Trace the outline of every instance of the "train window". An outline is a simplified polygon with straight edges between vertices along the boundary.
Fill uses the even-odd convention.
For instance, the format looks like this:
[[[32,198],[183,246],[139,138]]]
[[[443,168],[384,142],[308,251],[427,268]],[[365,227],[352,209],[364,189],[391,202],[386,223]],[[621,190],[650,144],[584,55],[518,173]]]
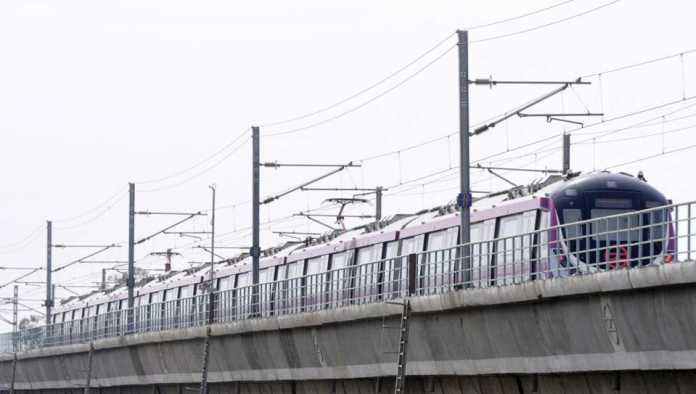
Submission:
[[[280,265],[282,266],[278,266],[277,273],[277,280],[283,280],[287,278],[287,265]]]
[[[382,255],[382,243],[360,248],[357,252],[357,264],[354,287],[355,285],[354,297],[363,301],[375,299],[377,295],[380,266],[380,262]]]
[[[446,235],[445,230],[441,230],[428,234],[427,251],[432,251],[439,250],[445,248],[445,239]]]
[[[193,285],[182,286],[181,289],[180,298],[188,298],[193,296]]]
[[[498,238],[502,238],[518,234],[520,234],[522,229],[522,221],[521,223],[522,216],[520,213],[515,215],[508,216],[500,219],[500,226],[499,231]]]
[[[288,267],[287,278],[289,279],[293,279],[298,278],[303,276],[304,270],[304,260],[300,260],[289,264]]]
[[[428,250],[437,250],[451,248],[457,245],[457,237],[459,234],[459,227],[451,227],[446,230],[437,231],[428,235]]]
[[[308,260],[307,265],[307,275],[317,274],[318,273],[327,271],[328,267],[329,255],[323,255],[323,256],[312,258]]]
[[[579,209],[572,208],[563,209],[563,224],[568,224],[580,221],[582,220],[582,211]],[[581,225],[571,225],[569,226],[563,227],[566,238],[570,239],[578,237],[582,235]]]
[[[381,260],[382,244],[377,244],[372,246],[364,247],[359,249],[357,255],[357,264],[362,265],[367,264]]]
[[[332,259],[331,266],[332,270],[343,268],[352,265],[352,261],[353,251],[351,250],[333,254]]]
[[[417,236],[409,238],[403,239],[401,242],[401,255],[407,255],[413,253],[418,253],[423,251],[424,241],[425,236],[422,234]]]
[[[269,267],[262,269],[260,272],[260,277],[259,279],[260,283],[269,283],[274,281],[274,279],[275,267]]]
[[[622,242],[639,239],[639,230],[635,229],[639,223],[639,215],[627,215],[616,218],[610,218],[591,223],[591,232],[595,241]],[[596,219],[608,216],[630,212],[630,209],[591,209],[591,218]],[[633,230],[627,231],[632,228]]]
[[[390,258],[397,257],[398,255],[398,241],[391,241],[386,244],[386,253],[385,258]]]
[[[650,212],[650,226],[649,230],[651,239],[658,239],[664,237],[664,229],[666,225],[666,209],[658,209]],[[645,205],[647,209],[659,207],[665,205],[659,202],[653,201],[646,201]]]
[[[169,301],[174,300],[178,298],[178,288],[169,288],[171,289],[167,289],[165,293],[165,300]]]
[[[250,272],[246,272],[244,273],[237,274],[237,283],[236,287],[237,289],[248,286],[251,284],[250,277]]]
[[[230,275],[220,279],[219,288],[220,292],[221,291],[229,290],[234,288],[234,283],[235,275],[233,274],[231,275]]]
[[[150,303],[152,304],[162,302],[162,297],[163,293],[162,291],[158,291],[158,292],[151,293],[151,298]]]

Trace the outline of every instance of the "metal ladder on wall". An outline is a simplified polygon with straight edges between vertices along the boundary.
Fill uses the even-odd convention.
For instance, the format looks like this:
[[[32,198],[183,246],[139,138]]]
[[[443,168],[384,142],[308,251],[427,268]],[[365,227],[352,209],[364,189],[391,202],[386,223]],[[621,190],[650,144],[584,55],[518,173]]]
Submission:
[[[407,258],[405,284],[406,285],[403,289],[402,297],[401,301],[385,301],[389,304],[402,305],[402,311],[399,326],[389,326],[385,325],[385,317],[383,317],[382,332],[382,336],[384,333],[384,329],[390,328],[399,330],[399,348],[397,352],[387,352],[385,353],[397,354],[397,370],[394,391],[395,394],[401,394],[405,393],[406,383],[405,385],[406,377],[407,355],[408,345],[409,321],[411,309],[410,304],[410,297],[417,294],[417,277],[416,273],[417,265],[417,254],[409,254]]]
[[[407,360],[408,336],[409,328],[408,324],[410,315],[410,301],[407,296],[402,302],[388,302],[392,304],[402,305],[402,310],[399,327],[383,325],[383,329],[388,328],[399,328],[399,347],[398,352],[389,352],[398,354],[397,363],[397,369],[394,392],[396,394],[403,394],[405,391],[406,370]]]

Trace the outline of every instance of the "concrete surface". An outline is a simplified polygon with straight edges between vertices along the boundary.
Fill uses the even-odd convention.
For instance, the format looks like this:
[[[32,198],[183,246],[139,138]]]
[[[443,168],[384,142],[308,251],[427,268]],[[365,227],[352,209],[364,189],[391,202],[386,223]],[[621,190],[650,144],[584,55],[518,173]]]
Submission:
[[[554,392],[551,387],[572,386],[581,391],[559,391],[605,393],[604,387],[643,387],[634,392],[652,393],[650,385],[678,385],[674,390],[690,386],[696,392],[692,372],[696,367],[696,285],[696,263],[682,263],[485,289],[477,289],[413,298],[407,374],[429,387],[437,383],[439,391],[412,391],[417,392],[458,393]],[[219,392],[367,393],[392,384],[392,378],[383,378],[394,374],[396,355],[388,353],[398,349],[398,330],[384,329],[382,324],[397,325],[400,305],[372,304],[320,312],[260,319],[212,326],[209,382],[245,382],[223,385]],[[93,387],[131,387],[128,392],[139,392],[132,386],[140,386],[150,394],[196,386],[200,373],[204,327],[106,339],[94,342]],[[35,390],[69,389],[83,386],[86,377],[88,345],[73,345],[35,350],[18,354],[16,389]],[[0,360],[0,384],[10,383],[12,355],[1,355]],[[520,391],[529,385],[538,391]]]

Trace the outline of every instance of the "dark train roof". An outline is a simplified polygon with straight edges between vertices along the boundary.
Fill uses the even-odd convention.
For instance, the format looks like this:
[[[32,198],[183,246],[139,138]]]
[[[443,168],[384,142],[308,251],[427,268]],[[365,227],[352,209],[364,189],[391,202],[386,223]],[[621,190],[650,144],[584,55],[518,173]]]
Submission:
[[[642,195],[643,199],[667,204],[669,202],[662,193],[646,182],[627,174],[617,173],[602,172],[600,173],[592,173],[578,177],[562,184],[549,196],[555,200],[560,197],[569,195],[570,190],[575,190],[581,192],[616,190],[638,192]]]

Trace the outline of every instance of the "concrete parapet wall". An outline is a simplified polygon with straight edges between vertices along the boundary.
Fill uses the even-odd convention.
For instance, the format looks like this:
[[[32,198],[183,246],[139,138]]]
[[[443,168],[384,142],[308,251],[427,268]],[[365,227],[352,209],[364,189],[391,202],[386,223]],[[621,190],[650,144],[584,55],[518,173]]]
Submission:
[[[429,377],[575,373],[580,372],[683,370],[696,369],[696,263],[681,263],[484,289],[475,289],[413,298],[410,323],[408,375]],[[259,385],[283,382],[359,381],[393,375],[398,345],[398,330],[382,328],[397,325],[401,306],[387,304],[371,304],[326,311],[237,322],[212,327],[209,382],[255,382]],[[92,385],[96,387],[180,384],[185,385],[199,381],[205,328],[195,328],[106,339],[94,342]],[[89,345],[72,345],[35,350],[18,354],[16,388],[28,390],[82,387],[86,377]],[[0,383],[9,382],[12,368],[12,355],[0,356]]]

